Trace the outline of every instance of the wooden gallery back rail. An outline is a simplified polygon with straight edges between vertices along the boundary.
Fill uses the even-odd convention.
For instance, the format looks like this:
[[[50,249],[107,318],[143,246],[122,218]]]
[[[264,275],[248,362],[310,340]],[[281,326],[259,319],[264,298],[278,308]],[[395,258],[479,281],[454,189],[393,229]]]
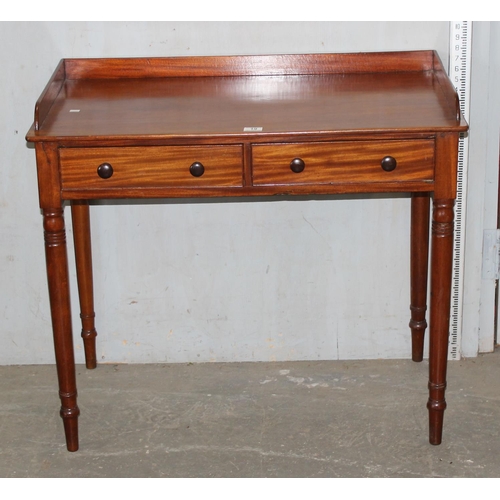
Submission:
[[[171,198],[338,194],[343,193],[411,193],[411,305],[412,359],[422,361],[426,317],[429,223],[432,219],[429,391],[429,438],[432,445],[441,443],[445,400],[458,139],[467,128],[454,90],[435,51],[412,52],[159,58],[65,59],[60,62],[36,104],[34,121],[26,140],[35,144],[40,206],[42,210],[49,292],[62,416],[68,451],[78,450],[78,409],[70,305],[68,269],[63,203],[71,202],[82,325],[87,368],[96,366],[89,200],[106,199]]]

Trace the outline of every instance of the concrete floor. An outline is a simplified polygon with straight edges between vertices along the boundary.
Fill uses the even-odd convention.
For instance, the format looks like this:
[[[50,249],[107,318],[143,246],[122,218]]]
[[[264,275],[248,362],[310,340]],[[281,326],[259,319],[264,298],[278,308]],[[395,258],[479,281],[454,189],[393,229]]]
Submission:
[[[164,365],[101,365],[93,372],[77,366],[80,415],[80,451],[70,454],[65,448],[54,366],[0,366],[0,477],[332,477],[500,477],[500,352],[450,363],[443,444],[430,446],[427,440],[427,361],[420,364],[405,360]]]

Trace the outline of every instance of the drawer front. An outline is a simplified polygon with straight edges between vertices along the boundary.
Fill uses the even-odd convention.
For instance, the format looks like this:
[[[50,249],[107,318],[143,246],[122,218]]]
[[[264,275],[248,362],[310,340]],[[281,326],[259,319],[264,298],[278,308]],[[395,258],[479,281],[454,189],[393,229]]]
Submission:
[[[64,148],[59,149],[62,189],[120,188],[205,187],[242,186],[243,173],[242,146],[162,146],[140,147]]]
[[[256,144],[252,146],[253,185],[308,185],[364,183],[415,181],[432,181],[434,177],[434,140],[412,140],[410,141],[372,141],[319,143],[271,144]]]

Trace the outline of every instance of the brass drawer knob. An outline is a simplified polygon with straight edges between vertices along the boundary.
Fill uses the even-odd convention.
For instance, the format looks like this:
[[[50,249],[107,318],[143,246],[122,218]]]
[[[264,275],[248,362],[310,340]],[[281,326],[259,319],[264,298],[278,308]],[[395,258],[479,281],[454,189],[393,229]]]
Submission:
[[[304,170],[305,166],[305,162],[300,158],[295,158],[291,161],[290,166],[290,168],[293,172],[298,173],[302,172]]]
[[[382,159],[381,164],[382,169],[387,172],[393,171],[396,167],[397,166],[397,162],[395,158],[391,156],[387,156]]]
[[[190,167],[189,170],[192,176],[197,177],[201,177],[204,173],[205,169],[202,163],[198,162],[194,162]]]
[[[106,179],[110,178],[113,174],[113,168],[111,164],[107,163],[102,163],[97,169],[97,173],[102,179]]]

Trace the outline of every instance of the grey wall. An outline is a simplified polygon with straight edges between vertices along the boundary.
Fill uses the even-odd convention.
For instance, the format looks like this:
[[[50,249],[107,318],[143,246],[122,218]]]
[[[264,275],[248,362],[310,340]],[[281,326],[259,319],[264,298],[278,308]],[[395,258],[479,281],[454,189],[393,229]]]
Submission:
[[[207,202],[123,205],[115,203],[92,207],[98,348],[98,360],[106,362],[157,362],[380,358],[405,358],[410,357],[408,255],[409,200],[405,197],[353,197],[316,200],[211,203]],[[53,363],[53,354],[45,275],[41,219],[38,207],[34,151],[26,146],[24,136],[32,121],[34,104],[60,58],[68,57],[159,56],[260,53],[283,53],[437,49],[446,65],[448,58],[449,22],[210,23],[173,22],[103,23],[99,22],[37,23],[2,23],[0,34],[1,87],[0,208],[0,283],[1,295],[0,364]],[[80,326],[74,321],[78,363],[83,361],[79,338]],[[72,275],[73,311],[78,316],[75,281]],[[66,210],[71,265],[72,257],[70,214]]]
[[[482,279],[483,231],[497,229],[497,216],[499,164],[500,118],[500,95],[498,91],[500,87],[500,22],[473,22],[471,88],[469,170],[467,192],[467,215],[465,221],[465,263],[463,277],[464,283],[462,345],[462,354],[467,357],[476,356],[478,352],[487,352],[493,349],[494,340],[495,300],[495,279]]]

